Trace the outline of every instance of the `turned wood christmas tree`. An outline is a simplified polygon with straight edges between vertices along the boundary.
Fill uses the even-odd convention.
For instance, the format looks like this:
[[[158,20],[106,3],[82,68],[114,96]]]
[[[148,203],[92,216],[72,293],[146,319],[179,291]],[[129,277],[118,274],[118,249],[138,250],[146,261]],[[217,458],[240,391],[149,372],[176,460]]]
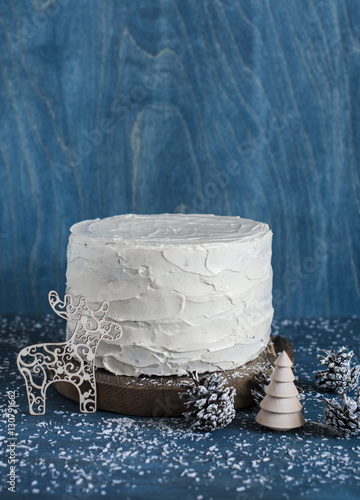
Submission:
[[[303,415],[301,413],[302,406],[298,398],[298,391],[294,383],[295,378],[293,373],[291,360],[284,350],[275,362],[275,368],[271,376],[271,381],[265,391],[266,395],[260,404],[260,410],[255,419],[258,423],[271,429],[278,430],[288,430],[302,426],[305,422]]]

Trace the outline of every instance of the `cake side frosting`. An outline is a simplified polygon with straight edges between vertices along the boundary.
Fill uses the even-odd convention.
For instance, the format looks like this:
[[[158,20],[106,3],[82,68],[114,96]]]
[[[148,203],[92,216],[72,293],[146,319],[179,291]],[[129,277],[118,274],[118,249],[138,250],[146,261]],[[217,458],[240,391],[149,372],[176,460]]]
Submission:
[[[68,248],[67,291],[76,297],[83,295],[96,305],[107,299],[110,304],[108,317],[122,326],[123,334],[116,344],[103,341],[98,346],[96,365],[118,375],[183,375],[188,370],[196,370],[200,373],[236,368],[258,356],[268,343],[273,312],[272,305],[271,232],[267,225],[236,217],[223,217],[208,215],[165,214],[150,216],[129,215],[80,222],[72,227]]]

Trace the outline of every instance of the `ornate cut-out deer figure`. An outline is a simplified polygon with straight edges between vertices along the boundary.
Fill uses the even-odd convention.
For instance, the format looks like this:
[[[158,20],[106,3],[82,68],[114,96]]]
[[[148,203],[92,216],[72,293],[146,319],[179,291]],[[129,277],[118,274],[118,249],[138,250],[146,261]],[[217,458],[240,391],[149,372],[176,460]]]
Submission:
[[[101,339],[111,341],[118,339],[121,335],[122,331],[119,325],[105,318],[110,304],[105,300],[98,309],[94,310],[89,309],[86,298],[82,296],[75,307],[71,294],[66,294],[62,302],[55,291],[51,291],[48,296],[51,307],[58,316],[71,322],[75,322],[75,327],[72,336],[66,342],[37,344],[22,348],[17,357],[17,365],[25,381],[27,392],[30,415],[40,415],[45,413],[46,390],[53,382],[62,381],[69,382],[78,388],[80,411],[86,413],[95,412],[97,406],[95,372],[95,356],[97,347]]]

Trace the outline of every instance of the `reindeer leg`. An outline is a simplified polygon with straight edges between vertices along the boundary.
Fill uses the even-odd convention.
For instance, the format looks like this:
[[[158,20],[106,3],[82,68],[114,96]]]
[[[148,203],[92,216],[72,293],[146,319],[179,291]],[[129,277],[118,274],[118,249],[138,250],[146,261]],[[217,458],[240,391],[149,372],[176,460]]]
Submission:
[[[95,375],[88,380],[83,382],[77,386],[79,393],[79,407],[81,412],[85,413],[89,413],[96,412],[97,405],[96,396],[96,388]]]
[[[25,380],[26,387],[27,391],[28,402],[29,408],[29,413],[32,415],[41,415],[45,414],[46,402],[46,395],[45,397],[46,389],[46,382],[44,379],[41,386],[33,382],[27,370],[22,370],[21,372]]]

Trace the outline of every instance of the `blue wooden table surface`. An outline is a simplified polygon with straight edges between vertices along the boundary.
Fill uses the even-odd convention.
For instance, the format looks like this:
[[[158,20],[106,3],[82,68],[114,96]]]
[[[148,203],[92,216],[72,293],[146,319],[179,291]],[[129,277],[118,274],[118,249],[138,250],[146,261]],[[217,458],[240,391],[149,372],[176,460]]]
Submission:
[[[64,321],[51,316],[27,317],[4,317],[0,318],[0,372],[1,402],[0,463],[1,471],[0,498],[82,500],[95,498],[134,499],[150,498],[169,499],[280,499],[358,499],[360,495],[360,437],[345,440],[333,437],[322,425],[323,421],[322,393],[314,385],[313,373],[320,368],[316,358],[320,348],[339,348],[344,345],[355,350],[355,361],[359,362],[360,332],[360,318],[274,321],[273,333],[283,335],[292,341],[295,352],[296,373],[299,386],[305,390],[304,415],[307,423],[301,429],[288,432],[274,432],[260,427],[254,421],[255,409],[238,411],[235,420],[226,428],[210,434],[193,433],[184,418],[141,418],[124,416],[100,411],[86,415],[79,413],[77,404],[65,398],[50,387],[45,417],[28,415],[24,384],[15,364],[16,353],[24,346],[33,342],[62,339],[64,335]],[[8,391],[16,391],[18,408],[15,418],[17,436],[16,455],[16,495],[7,491],[6,476],[9,472],[8,427],[7,423]]]
[[[360,305],[360,186],[359,169],[360,147],[360,9],[358,0],[6,0],[0,1],[0,313],[48,313],[47,292],[54,288],[62,295],[65,288],[66,248],[70,225],[80,220],[129,213],[191,212],[237,215],[269,223],[273,231],[274,303],[277,317],[326,316],[350,316],[358,313]]]

